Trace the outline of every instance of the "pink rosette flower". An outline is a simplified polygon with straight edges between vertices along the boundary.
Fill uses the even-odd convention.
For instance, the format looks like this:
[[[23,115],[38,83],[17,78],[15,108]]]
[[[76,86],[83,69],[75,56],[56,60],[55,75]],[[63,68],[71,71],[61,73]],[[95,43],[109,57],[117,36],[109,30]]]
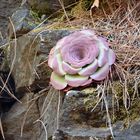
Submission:
[[[72,87],[84,86],[91,83],[93,80],[96,81],[100,81],[105,79],[109,73],[110,68],[111,66],[115,61],[115,54],[112,49],[110,49],[106,39],[95,35],[94,31],[90,30],[84,30],[80,31],[77,31],[65,37],[58,41],[55,47],[51,49],[49,56],[48,63],[49,67],[53,69],[53,71],[51,75],[50,82],[55,89],[61,90],[67,87],[67,85],[71,86]]]

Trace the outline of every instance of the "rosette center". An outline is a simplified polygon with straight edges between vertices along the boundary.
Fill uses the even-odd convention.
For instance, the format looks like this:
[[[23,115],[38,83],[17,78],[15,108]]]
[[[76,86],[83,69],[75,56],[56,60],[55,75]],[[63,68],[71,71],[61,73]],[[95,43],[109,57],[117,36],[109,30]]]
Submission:
[[[84,49],[80,47],[81,48],[76,48],[72,49],[70,53],[71,53],[71,57],[72,56],[74,60],[80,61],[84,59],[86,55],[85,52],[85,50]]]

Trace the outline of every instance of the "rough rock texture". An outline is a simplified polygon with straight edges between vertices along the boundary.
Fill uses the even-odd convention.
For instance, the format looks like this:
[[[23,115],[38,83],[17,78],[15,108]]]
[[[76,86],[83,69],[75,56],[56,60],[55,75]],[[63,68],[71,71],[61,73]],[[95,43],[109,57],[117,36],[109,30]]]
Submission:
[[[2,36],[5,37],[7,34],[7,26],[9,22],[8,16],[9,18],[15,10],[16,12],[16,8],[20,6],[22,0],[1,0],[0,3],[0,32],[2,32]],[[1,40],[1,36],[0,38]]]
[[[37,26],[37,19],[34,18],[33,15],[30,10],[25,7],[27,6],[23,6],[23,7],[18,8],[13,14],[11,17],[12,22],[14,26],[16,34],[16,37],[18,37],[22,35],[27,33],[33,29]],[[7,35],[11,38],[14,38],[14,34],[12,25],[9,22],[9,26],[8,28],[9,34]]]
[[[87,101],[91,100],[92,102],[96,102],[96,92],[93,93],[93,95],[88,95],[88,91],[87,93],[76,91],[69,91],[66,96],[63,103],[61,111],[59,126],[59,129],[54,133],[53,140],[104,140],[113,140],[110,130],[107,124],[108,120],[106,113],[106,110],[104,104],[99,103],[97,107],[91,113],[91,109],[88,109],[85,101]],[[139,130],[140,132],[140,121],[138,120],[133,122],[132,122],[129,128],[124,128],[124,126],[123,122],[119,121],[112,125],[113,132],[114,134],[114,139],[117,140],[139,140],[140,135]],[[107,98],[109,110],[112,109],[111,97]],[[93,96],[90,100],[89,96]]]
[[[64,100],[61,112],[60,121],[60,126],[59,128],[54,135],[53,139],[55,140],[59,140],[59,137],[62,137],[62,139],[71,140],[69,139],[80,140],[89,140],[90,137],[95,138],[93,139],[97,138],[100,140],[105,139],[111,136],[109,128],[106,127],[107,118],[106,115],[106,111],[105,107],[101,107],[101,104],[98,105],[95,110],[91,112],[91,107],[89,110],[86,100],[89,102],[89,100],[90,100],[94,103],[97,100],[95,91],[94,91],[91,99],[90,99],[88,93],[86,93],[78,91],[69,91],[66,95],[65,99]]]
[[[40,13],[41,14],[53,14],[51,13],[58,11],[56,10],[62,9],[62,5],[61,7],[59,0],[27,0],[32,9]],[[65,7],[72,4],[73,3],[74,3],[78,0],[61,0],[63,3]]]
[[[58,40],[69,33],[69,31],[63,30],[57,30],[51,31],[47,30],[42,33],[43,34],[38,34],[35,32],[28,34],[18,38],[16,47],[14,40],[7,47],[7,54],[9,63],[11,68],[13,67],[13,74],[15,81],[17,90],[19,88],[20,88],[33,85],[36,79],[37,82],[40,81],[40,76],[45,80],[47,80],[45,82],[43,81],[46,86],[49,76],[49,68],[47,68],[47,63],[45,66],[44,63],[47,59],[48,54],[50,50],[55,44],[57,40]],[[45,74],[47,75],[42,75]],[[14,62],[14,66],[13,64]]]
[[[30,102],[30,101],[34,96],[34,94],[32,93],[27,93],[21,100],[22,103],[18,103],[18,102],[14,104],[14,105],[9,112],[3,115],[3,126],[5,134],[6,140],[38,140],[39,138],[40,131],[39,131],[41,127],[40,128],[40,123],[33,123],[38,119],[39,115],[39,112],[38,107],[36,103],[37,102]],[[21,135],[21,129],[23,125],[24,122],[23,133],[22,138]],[[27,112],[27,116],[26,114]]]
[[[57,127],[57,108],[59,99],[59,95],[55,90],[51,90],[48,95],[48,92],[46,91],[42,92],[40,97],[36,94],[29,92],[31,93],[26,93],[26,94],[21,100],[22,103],[18,103],[18,102],[14,104],[9,112],[4,114],[3,117],[3,126],[5,134],[6,140],[45,140],[46,136],[46,134],[41,122],[40,122],[36,120],[40,120],[45,124],[47,131],[47,136],[48,138],[52,136]],[[21,138],[21,130],[23,130],[22,136]],[[22,127],[23,125],[24,123],[24,127]],[[11,139],[8,138],[11,137]],[[60,101],[61,103],[61,98]]]
[[[59,92],[57,91],[52,88],[52,90],[51,88],[48,94],[47,93],[44,95],[48,95],[46,97],[44,96],[38,100],[38,104],[42,120],[46,127],[47,131],[47,137],[50,138],[51,138],[55,131],[58,127],[58,121],[59,117],[58,119],[57,117],[59,113],[58,108],[58,103],[61,108],[62,103],[62,99],[63,95],[62,97],[63,94],[61,93],[57,93]],[[46,136],[46,134],[43,128],[41,130],[40,138],[37,140],[45,140]],[[59,95],[61,94],[61,96]]]

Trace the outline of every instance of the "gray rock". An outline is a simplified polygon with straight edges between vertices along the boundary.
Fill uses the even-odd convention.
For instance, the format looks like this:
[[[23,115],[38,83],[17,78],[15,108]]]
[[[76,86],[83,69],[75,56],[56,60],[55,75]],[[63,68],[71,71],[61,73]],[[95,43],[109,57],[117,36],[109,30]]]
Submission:
[[[59,140],[59,137],[62,137],[63,134],[63,139],[68,139],[68,140],[72,139],[77,140],[89,140],[90,137],[96,137],[101,138],[100,140],[104,139],[105,138],[110,135],[110,132],[108,128],[105,128],[107,120],[106,116],[106,112],[105,108],[101,109],[101,105],[100,103],[92,113],[90,108],[89,110],[86,105],[85,101],[87,98],[91,100],[92,102],[96,102],[97,98],[96,97],[96,93],[93,93],[92,98],[90,99],[88,94],[83,93],[78,91],[76,94],[76,91],[69,91],[66,95],[65,99],[64,100],[61,112],[60,121],[60,126],[56,134],[54,134],[53,139],[55,140]],[[60,136],[59,134],[60,131]]]
[[[58,104],[61,109],[62,103],[63,94],[61,93],[60,95],[56,90],[52,88],[48,93],[44,94],[48,96],[45,97],[44,95],[42,99],[41,97],[38,102],[40,112],[41,116],[43,122],[46,127],[47,132],[47,136],[48,138],[52,137],[52,136],[56,130],[58,126],[57,127],[58,123],[58,119],[60,118],[57,118],[57,117],[59,113],[58,108]],[[41,131],[41,133],[40,138],[37,140],[45,140],[46,138],[46,134],[43,128]]]
[[[27,33],[33,29],[37,26],[37,19],[34,18],[30,10],[29,10],[24,6],[19,8],[15,11],[17,12],[14,12],[11,18],[13,24],[15,29],[16,35],[16,37],[18,37],[22,35]],[[10,38],[14,38],[15,37],[14,35],[14,31],[12,26],[10,22],[9,24],[8,31],[8,35]]]
[[[41,93],[40,98],[36,98],[38,97],[38,94],[30,93],[26,93],[26,94],[21,100],[22,103],[18,103],[18,102],[13,105],[9,112],[5,113],[3,116],[3,124],[4,132],[6,139],[7,140],[9,140],[9,136],[10,137],[12,138],[10,140],[46,140],[46,137],[50,138],[53,134],[57,128],[57,118],[58,108],[58,104],[60,101],[60,106],[61,108],[63,93],[60,97],[58,91],[51,89],[48,94],[48,90]],[[37,120],[41,120],[46,128],[47,132],[47,135],[46,133],[43,126],[40,121],[35,121]],[[23,123],[24,121],[23,134],[21,138],[21,129],[23,125]],[[38,100],[33,100],[33,99],[37,99]]]
[[[0,3],[0,33],[1,33],[3,34],[2,35],[2,37],[5,38],[7,34],[7,28],[9,21],[9,17],[11,17],[12,13],[16,11],[16,7],[17,9],[20,5],[22,0],[1,0]],[[1,35],[1,34],[0,34],[0,37]],[[1,40],[1,37],[0,38]]]
[[[16,88],[16,92],[19,94],[31,94],[26,92],[30,90],[31,92],[38,93],[36,96],[40,94],[40,90],[44,90],[45,88],[47,89],[49,84],[50,72],[51,72],[46,63],[47,57],[50,50],[56,43],[58,40],[64,36],[69,34],[71,32],[68,30],[51,30],[53,31],[46,30],[42,30],[42,32],[39,36],[38,34],[39,33],[35,31],[28,34],[22,36],[17,39],[17,45],[15,49],[15,44],[14,40],[9,44],[11,45],[6,46],[7,54],[7,59],[9,64],[12,69],[12,73],[15,80]],[[36,116],[40,116],[40,113],[42,113],[42,106],[45,101],[44,107],[46,108],[48,104],[50,104],[48,109],[45,113],[42,118],[42,120],[45,125],[47,129],[48,135],[48,137],[52,136],[57,127],[56,126],[57,109],[58,103],[58,95],[59,95],[55,90],[55,94],[53,95],[51,103],[49,103],[50,100],[53,93],[53,89],[47,96],[47,93],[43,96],[40,97],[38,101],[38,106],[39,112],[36,112],[36,108],[33,108],[33,110],[36,114],[34,119],[37,119]],[[27,109],[22,106],[20,106],[17,102],[5,116],[3,121],[5,132],[6,137],[12,136],[10,137],[14,140],[20,139],[20,134],[14,135],[19,129],[18,122],[16,126],[11,126],[13,121],[14,122],[23,121],[19,118],[21,117],[23,120],[24,113],[25,115]],[[38,127],[38,132],[40,132],[40,136],[41,137],[37,138],[35,137],[31,139],[44,140],[46,136],[45,132],[43,128]],[[30,139],[32,138],[28,138],[33,134],[31,133],[36,133],[36,130],[26,131],[25,127],[24,135],[22,139],[25,140]],[[29,127],[28,126],[32,126],[33,121],[29,119],[29,124],[27,124],[27,129]],[[21,102],[26,104],[25,100]],[[30,111],[27,117],[30,117]],[[14,115],[16,115],[12,118],[10,118]],[[16,114],[19,113],[20,115]]]
[[[69,92],[66,96],[63,103],[60,118],[60,122],[59,129],[54,133],[53,140],[104,140],[113,140],[112,135],[110,129],[107,124],[108,124],[108,119],[106,116],[106,110],[104,106],[103,108],[101,103],[99,103],[95,109],[91,113],[91,109],[85,108],[89,106],[87,106],[85,100],[91,100],[92,102],[96,102],[97,98],[96,99],[96,95],[95,91],[92,95],[85,93],[85,97],[84,94],[78,91],[69,91]],[[129,128],[124,128],[123,126],[123,122],[119,121],[118,121],[114,124],[112,124],[112,128],[114,136],[114,140],[139,140],[140,135],[139,130],[140,132],[140,121],[139,120],[135,121],[134,121],[130,124]],[[106,98],[108,103],[109,110],[113,109],[112,108],[111,103],[112,105],[111,98],[110,96]]]
[[[40,123],[34,123],[39,117],[39,112],[38,107],[36,103],[37,102],[28,102],[34,97],[33,93],[27,93],[21,100],[22,103],[15,103],[9,112],[4,114],[3,117],[3,127],[6,140],[38,140],[39,138],[41,128]],[[24,121],[25,121],[23,129],[23,134],[21,138],[21,130]],[[28,111],[28,113],[26,112]],[[27,116],[26,114],[27,113]]]
[[[44,87],[41,88],[43,88],[49,85],[50,70],[47,65],[47,58],[50,50],[56,43],[59,39],[68,34],[69,34],[70,31],[66,30],[51,30],[53,31],[47,30],[45,30],[39,35],[37,31],[36,33],[35,31],[18,38],[17,41],[17,45],[15,50],[15,44],[14,40],[8,45],[6,49],[7,51],[7,57],[10,67],[13,67],[13,71],[12,72],[15,80],[16,88],[17,89],[25,87],[30,86],[34,88],[39,87],[39,83],[40,84]]]

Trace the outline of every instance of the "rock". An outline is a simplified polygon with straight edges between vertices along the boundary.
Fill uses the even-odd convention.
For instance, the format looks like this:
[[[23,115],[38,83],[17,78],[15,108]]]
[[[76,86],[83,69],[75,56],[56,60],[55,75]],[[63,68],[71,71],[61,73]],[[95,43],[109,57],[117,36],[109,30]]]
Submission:
[[[14,12],[11,18],[11,20],[14,26],[16,34],[16,37],[22,36],[22,35],[27,33],[36,27],[38,23],[37,22],[37,18],[36,20],[34,16],[33,18],[33,15],[31,11],[24,6],[19,8],[15,11],[17,12]],[[14,38],[15,37],[14,35],[14,31],[12,26],[10,22],[9,24],[8,31],[9,33],[8,34],[10,38]]]
[[[39,87],[39,83],[42,84],[43,87],[41,88],[47,87],[49,83],[50,74],[49,73],[50,70],[47,65],[47,57],[50,50],[56,43],[59,39],[68,34],[69,34],[70,31],[68,30],[45,30],[44,28],[44,32],[42,29],[42,32],[39,36],[38,32],[34,31],[30,33],[18,38],[17,41],[16,50],[15,48],[15,44],[14,40],[11,42],[9,46],[8,45],[6,49],[7,51],[7,59],[10,67],[13,67],[13,69],[12,73],[15,80],[16,88],[17,89],[16,91],[20,88],[30,86],[34,88],[41,87],[41,84]],[[14,63],[14,67],[13,65]]]
[[[95,103],[96,103],[97,98],[96,97],[96,93],[92,93],[92,99],[90,94],[90,96],[87,94],[77,91],[69,91],[66,95],[62,107],[60,119],[60,126],[57,132],[57,133],[54,134],[53,139],[55,140],[59,140],[59,137],[62,137],[63,134],[63,139],[67,139],[68,140],[72,139],[77,140],[89,140],[90,136],[91,137],[95,138],[93,137],[102,138],[98,140],[101,140],[110,136],[110,132],[108,128],[106,126],[107,119],[106,114],[106,109],[103,107],[101,110],[101,104],[100,104],[96,107],[94,111],[91,112],[91,108],[86,102],[90,100],[93,102],[93,108]]]
[[[40,13],[41,14],[46,14],[48,15],[53,13],[59,10],[60,9],[62,9],[62,7],[59,1],[60,0],[27,0],[31,8],[36,11]],[[66,7],[76,2],[78,0],[61,0],[64,4],[65,8]]]
[[[9,17],[11,17],[12,13],[16,11],[16,7],[17,9],[20,5],[22,0],[1,0],[0,3],[0,40],[1,38],[1,34],[2,32],[2,37],[5,38],[7,34],[7,28],[9,21]]]
[[[13,67],[13,76],[15,81],[16,87],[16,88],[23,87],[27,86],[31,84],[35,78],[33,75],[35,74],[33,73],[35,69],[36,63],[40,63],[38,61],[40,60],[36,59],[35,63],[34,61],[38,48],[37,43],[37,39],[31,46],[33,39],[32,40],[30,36],[29,37],[25,36],[20,38],[17,41],[17,46],[16,46],[15,46],[14,41],[12,42],[11,43],[9,47],[7,48],[8,52],[8,60],[11,68],[12,67]],[[13,64],[14,62],[14,66],[12,66],[12,62]],[[15,47],[17,48],[15,50]]]
[[[37,105],[34,101],[32,102],[29,101],[34,97],[33,93],[27,93],[21,100],[22,103],[16,102],[8,113],[5,113],[3,116],[3,126],[4,132],[6,139],[7,140],[38,140],[41,128],[40,123],[34,123],[39,117],[39,111]],[[23,134],[21,138],[21,129],[24,121],[25,121],[23,129]]]
[[[7,54],[7,59],[9,66],[12,70],[12,74],[14,78],[15,82],[16,89],[15,90],[17,94],[21,95],[25,94],[26,96],[22,99],[23,105],[18,103],[14,104],[10,111],[5,114],[3,122],[4,128],[4,130],[6,137],[10,137],[14,140],[20,139],[20,133],[15,134],[20,128],[18,121],[22,122],[23,117],[26,112],[27,108],[28,107],[24,107],[24,103],[26,104],[25,98],[31,94],[32,93],[27,93],[27,91],[33,92],[31,96],[37,96],[39,95],[41,90],[47,89],[48,92],[50,73],[51,72],[46,63],[47,57],[50,50],[56,43],[58,40],[64,36],[69,34],[71,32],[68,30],[45,30],[45,32],[43,28],[43,32],[38,36],[38,30],[22,36],[17,39],[17,45],[15,49],[15,42],[14,40],[10,42],[10,44],[6,46]],[[47,97],[47,93],[43,96],[40,97],[38,101],[39,107],[38,106],[39,111],[43,110],[42,109],[42,106],[44,102],[44,98],[45,100],[45,105],[44,103],[45,109],[48,104],[50,104],[48,109],[47,111],[42,118],[42,119],[44,123],[47,127],[48,137],[51,137],[56,129],[56,124],[57,120],[56,118],[58,102],[58,96],[59,94],[55,92],[52,99],[51,98],[53,92],[52,90],[48,96]],[[36,111],[36,107],[31,109],[36,113],[35,118],[34,119],[30,113],[26,116],[32,119],[31,121],[29,118],[29,122],[25,128],[24,135],[22,139],[24,140],[29,139],[30,136],[37,131],[41,133],[39,138],[36,139],[38,140],[43,140],[46,136],[46,135],[43,128],[38,127],[38,130],[32,130],[28,132],[28,131],[25,130],[31,127],[29,126],[32,126],[32,120],[38,119],[37,118],[37,116],[40,116],[40,112],[39,113]],[[17,125],[13,126],[12,127],[12,122],[17,122]],[[38,136],[34,136],[36,137],[32,138],[34,140]],[[51,100],[51,103],[48,102]],[[40,93],[43,94],[45,93]]]
[[[59,95],[59,92],[52,88],[51,88],[48,93],[43,96],[43,98],[40,98],[38,102],[40,112],[41,116],[43,122],[46,127],[47,133],[47,137],[50,138],[51,138],[54,133],[56,130],[58,126],[56,125],[58,125],[58,121],[59,117],[58,119],[57,117],[59,113],[58,108],[60,107],[61,109],[62,103],[63,94],[61,92]],[[45,140],[46,138],[46,134],[44,130],[44,128],[42,132],[41,130],[41,134],[39,139],[37,140]],[[47,95],[46,97],[44,96]],[[59,107],[58,106],[59,104]]]
[[[12,140],[46,140],[46,134],[48,138],[52,136],[54,132],[57,128],[57,122],[58,104],[60,100],[60,105],[61,107],[62,99],[62,94],[61,97],[59,95],[57,90],[51,89],[48,94],[48,90],[43,92],[39,99],[37,94],[31,93],[26,93],[26,94],[21,100],[22,103],[18,103],[18,102],[13,105],[9,112],[5,113],[3,116],[3,124],[4,132],[6,139],[6,140],[10,140],[7,138],[11,136]],[[39,121],[35,121],[37,120],[41,120],[45,126],[47,131],[47,135],[43,127]],[[23,135],[21,138],[21,131],[22,125],[25,120],[25,123],[23,129]],[[33,100],[33,99],[37,99],[38,100]],[[15,124],[13,123],[16,122]],[[25,118],[26,116],[26,120]]]
[[[110,129],[107,124],[108,120],[106,116],[106,110],[104,105],[103,107],[101,103],[100,102],[97,106],[94,110],[95,111],[91,111],[91,108],[88,107],[86,103],[87,99],[92,101],[93,103],[97,101],[96,94],[95,92],[91,94],[84,93],[77,91],[69,91],[69,92],[66,96],[62,105],[61,113],[60,118],[59,125],[59,129],[54,133],[53,140],[98,140],[113,140]],[[140,120],[136,120],[138,121],[132,121],[132,122],[128,128],[124,128],[124,122],[118,121],[113,124],[112,123],[112,128],[114,136],[114,140],[139,140],[140,134],[139,132],[140,128]],[[107,96],[108,106],[110,111],[112,109],[111,104],[112,104],[110,99],[112,98],[108,97]]]

